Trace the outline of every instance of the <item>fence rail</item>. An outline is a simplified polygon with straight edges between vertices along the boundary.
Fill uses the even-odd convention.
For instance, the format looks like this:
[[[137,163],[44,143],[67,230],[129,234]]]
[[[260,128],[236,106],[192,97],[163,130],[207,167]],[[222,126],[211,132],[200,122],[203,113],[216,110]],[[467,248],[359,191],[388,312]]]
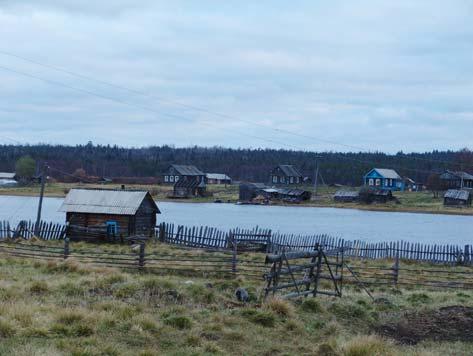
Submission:
[[[154,238],[159,241],[171,244],[196,248],[201,248],[219,250],[233,250],[233,241],[237,241],[238,249],[243,250],[251,245],[258,247],[252,249],[272,253],[295,250],[313,250],[316,245],[322,245],[329,255],[331,250],[344,249],[345,256],[350,258],[371,259],[393,259],[398,257],[403,260],[424,261],[434,263],[456,265],[473,265],[473,244],[462,246],[451,244],[425,244],[402,241],[374,243],[359,240],[349,241],[324,234],[314,235],[303,235],[275,233],[268,229],[262,229],[258,227],[251,229],[236,228],[227,231],[207,226],[192,227],[165,223],[161,223],[155,230]],[[46,240],[56,240],[63,239],[69,231],[79,231],[85,236],[96,237],[104,235],[103,231],[98,229],[69,226],[62,224],[49,223],[42,221],[39,228],[39,237]],[[11,238],[18,238],[29,239],[34,236],[35,224],[30,221],[22,221],[17,226],[13,226],[7,221],[0,221],[0,239]]]

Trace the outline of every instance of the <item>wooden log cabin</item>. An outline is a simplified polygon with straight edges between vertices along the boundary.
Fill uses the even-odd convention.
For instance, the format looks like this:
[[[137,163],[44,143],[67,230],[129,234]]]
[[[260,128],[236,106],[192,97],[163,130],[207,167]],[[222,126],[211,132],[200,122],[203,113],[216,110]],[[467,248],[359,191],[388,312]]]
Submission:
[[[67,195],[59,211],[66,213],[66,221],[68,225],[66,236],[73,239],[113,240],[131,236],[139,236],[150,237],[154,234],[156,223],[156,215],[161,213],[148,191],[126,190],[84,189],[71,189]]]

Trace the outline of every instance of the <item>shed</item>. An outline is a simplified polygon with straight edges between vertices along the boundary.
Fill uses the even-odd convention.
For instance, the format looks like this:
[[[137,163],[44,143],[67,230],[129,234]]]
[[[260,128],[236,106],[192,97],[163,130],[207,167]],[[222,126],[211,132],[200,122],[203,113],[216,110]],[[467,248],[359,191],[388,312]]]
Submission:
[[[184,198],[197,197],[201,197],[205,196],[206,192],[206,184],[204,179],[199,180],[196,178],[188,177],[184,177],[178,181],[174,184],[173,191],[173,198]]]
[[[231,184],[232,182],[232,180],[228,175],[219,173],[207,173],[206,176],[207,184]]]
[[[392,194],[391,190],[379,189],[377,189],[369,187],[364,187],[360,189],[359,196],[359,200],[364,203],[370,204],[374,202],[379,203],[387,203],[387,202],[395,199]]]
[[[444,198],[444,205],[447,206],[471,206],[472,202],[472,195],[470,191],[468,190],[460,190],[450,189],[445,193]]]
[[[359,192],[355,191],[340,190],[335,193],[333,197],[334,201],[339,202],[355,202],[359,200]]]
[[[67,195],[59,211],[66,213],[66,220],[68,224],[67,237],[78,239],[84,238],[111,239],[136,235],[143,235],[149,237],[154,234],[156,223],[156,214],[161,214],[159,209],[148,191],[130,190],[81,189],[71,189]]]
[[[265,184],[263,183],[241,183],[239,186],[239,201],[242,202],[249,202],[256,198],[258,195],[262,194],[262,191],[266,188],[267,188]]]

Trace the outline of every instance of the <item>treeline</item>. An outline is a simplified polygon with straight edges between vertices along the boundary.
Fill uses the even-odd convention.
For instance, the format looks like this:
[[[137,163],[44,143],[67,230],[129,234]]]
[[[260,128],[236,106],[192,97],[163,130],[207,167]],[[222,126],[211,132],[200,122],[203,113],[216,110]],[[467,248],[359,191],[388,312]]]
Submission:
[[[0,171],[14,171],[16,163],[21,156],[30,155],[38,165],[45,161],[57,170],[51,170],[50,175],[59,180],[66,178],[59,170],[70,174],[81,168],[88,176],[105,177],[150,177],[162,175],[171,164],[191,164],[208,173],[224,173],[236,180],[258,182],[267,182],[272,168],[279,164],[294,164],[306,177],[314,177],[316,160],[319,164],[320,179],[327,184],[334,183],[350,185],[360,185],[364,174],[373,167],[395,169],[403,176],[407,176],[419,182],[425,182],[432,172],[441,172],[446,169],[472,171],[473,163],[473,153],[466,149],[459,151],[437,151],[421,153],[400,153],[395,154],[352,152],[347,153],[331,152],[323,152],[317,153],[300,151],[268,149],[234,149],[219,147],[204,148],[200,147],[177,148],[168,146],[158,146],[142,148],[127,148],[105,145],[94,145],[90,143],[86,145],[69,146],[59,145],[0,145]]]

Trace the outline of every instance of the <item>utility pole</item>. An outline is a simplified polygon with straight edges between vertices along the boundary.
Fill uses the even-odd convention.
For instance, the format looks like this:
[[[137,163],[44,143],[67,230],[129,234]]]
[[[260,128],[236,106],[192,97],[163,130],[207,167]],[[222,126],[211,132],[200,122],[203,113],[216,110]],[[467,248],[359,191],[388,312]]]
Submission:
[[[317,158],[317,156],[316,155],[315,162],[315,169],[314,186],[314,198],[316,197],[317,193],[317,187],[319,171],[319,166]]]
[[[48,167],[46,162],[44,162],[41,173],[41,184],[39,201],[36,221],[34,234],[35,236],[39,236],[39,231],[41,219],[42,207],[44,192],[46,177],[46,175]]]

